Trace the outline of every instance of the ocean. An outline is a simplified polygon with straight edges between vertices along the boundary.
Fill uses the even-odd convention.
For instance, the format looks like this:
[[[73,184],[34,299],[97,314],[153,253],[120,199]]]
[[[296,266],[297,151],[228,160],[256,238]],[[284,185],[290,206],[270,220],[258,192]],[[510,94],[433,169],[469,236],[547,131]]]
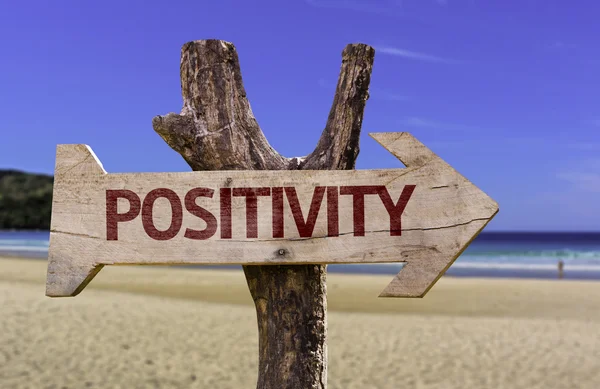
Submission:
[[[564,279],[600,279],[600,232],[482,232],[472,243],[445,274],[457,276],[498,277],[553,278],[558,276],[558,261],[564,261]],[[49,231],[5,231],[0,233],[0,255],[46,259],[49,245]],[[381,274],[395,274],[402,268],[402,264],[371,264],[331,265],[327,268],[331,272]]]

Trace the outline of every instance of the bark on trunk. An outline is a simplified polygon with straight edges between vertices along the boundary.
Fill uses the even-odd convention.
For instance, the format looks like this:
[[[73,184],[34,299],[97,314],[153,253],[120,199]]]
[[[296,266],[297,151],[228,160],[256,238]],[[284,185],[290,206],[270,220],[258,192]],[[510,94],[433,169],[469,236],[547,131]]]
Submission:
[[[374,57],[374,49],[364,44],[349,44],[342,53],[342,65],[332,107],[324,130],[314,151],[304,159],[282,157],[270,146],[252,113],[243,84],[237,52],[231,43],[218,40],[203,40],[186,43],[182,48],[181,61],[181,82],[184,104],[180,114],[171,113],[153,118],[153,129],[196,170],[216,170],[353,169],[359,150],[359,137]],[[243,266],[250,292],[256,305],[259,337],[259,367],[257,389],[324,389],[327,385],[327,342],[326,265],[266,266]]]

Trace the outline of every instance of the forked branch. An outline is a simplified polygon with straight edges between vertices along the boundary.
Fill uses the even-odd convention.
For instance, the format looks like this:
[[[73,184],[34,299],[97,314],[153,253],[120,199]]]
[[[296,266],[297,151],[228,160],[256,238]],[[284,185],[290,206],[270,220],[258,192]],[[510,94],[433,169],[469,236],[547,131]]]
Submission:
[[[171,113],[153,118],[153,129],[196,170],[282,170],[295,169],[332,170],[353,169],[359,150],[359,138],[374,57],[374,49],[364,44],[351,44],[344,49],[340,74],[332,107],[324,130],[314,151],[301,161],[283,157],[270,146],[253,114],[243,85],[238,57],[233,44],[218,40],[205,40],[186,43],[182,48],[181,61],[181,84],[184,105],[180,114]],[[258,389],[326,389],[327,355],[326,265],[289,265],[285,266],[244,266],[245,276],[257,310],[259,341],[259,362]]]
[[[187,42],[182,49],[180,70],[183,101],[183,107],[180,114],[171,113],[153,118],[153,128],[166,142],[186,160],[193,170],[220,170],[353,169],[358,155],[360,132],[374,58],[374,48],[363,44],[349,44],[342,52],[342,64],[334,98],[326,126],[314,151],[299,164],[297,158],[285,158],[271,147],[260,128],[252,112],[243,84],[238,56],[233,44],[218,39]]]

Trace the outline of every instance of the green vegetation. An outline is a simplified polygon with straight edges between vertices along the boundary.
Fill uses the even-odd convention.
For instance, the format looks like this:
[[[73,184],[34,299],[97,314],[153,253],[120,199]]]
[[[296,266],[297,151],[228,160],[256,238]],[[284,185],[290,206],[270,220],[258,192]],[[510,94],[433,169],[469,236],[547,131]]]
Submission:
[[[0,229],[42,229],[49,230],[50,226],[53,182],[53,177],[48,175],[33,174],[12,170],[0,170]]]

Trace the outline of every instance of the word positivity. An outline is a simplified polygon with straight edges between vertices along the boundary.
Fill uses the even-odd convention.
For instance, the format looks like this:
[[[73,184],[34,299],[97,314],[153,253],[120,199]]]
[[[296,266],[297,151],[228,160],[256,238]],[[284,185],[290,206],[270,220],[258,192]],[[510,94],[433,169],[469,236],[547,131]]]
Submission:
[[[490,198],[408,133],[376,133],[370,135],[407,166],[401,169],[328,171],[322,170],[270,171],[203,171],[183,173],[143,173],[107,174],[90,148],[85,145],[58,145],[55,174],[46,294],[53,297],[77,295],[105,265],[126,264],[221,264],[272,265],[399,262],[405,263],[401,271],[379,296],[389,297],[422,297],[498,211],[498,205]]]
[[[295,187],[272,187],[220,188],[219,195],[220,239],[232,239],[232,197],[245,197],[246,238],[258,238],[258,197],[271,197],[272,218],[272,238],[285,238],[284,219],[284,197],[286,197],[300,238],[312,238],[319,211],[326,192],[327,237],[335,237],[339,235],[339,194],[352,196],[353,236],[365,236],[365,195],[377,195],[383,204],[389,216],[389,236],[401,236],[401,216],[415,188],[415,185],[405,185],[397,202],[393,201],[385,185],[372,186],[315,186],[306,220]],[[211,188],[197,187],[186,192],[183,201],[173,189],[159,188],[151,190],[142,201],[136,193],[130,190],[106,190],[106,240],[118,240],[118,223],[132,221],[141,214],[142,226],[148,237],[155,240],[171,240],[182,230],[184,208],[191,214],[203,220],[207,226],[201,230],[185,228],[184,239],[205,240],[215,236],[219,223],[216,216],[209,210],[197,204],[197,198],[214,198],[215,190]],[[153,215],[155,202],[161,197],[168,201],[171,211],[171,221],[167,230],[160,230],[155,226]],[[118,199],[125,199],[129,204],[128,212],[118,213]]]

